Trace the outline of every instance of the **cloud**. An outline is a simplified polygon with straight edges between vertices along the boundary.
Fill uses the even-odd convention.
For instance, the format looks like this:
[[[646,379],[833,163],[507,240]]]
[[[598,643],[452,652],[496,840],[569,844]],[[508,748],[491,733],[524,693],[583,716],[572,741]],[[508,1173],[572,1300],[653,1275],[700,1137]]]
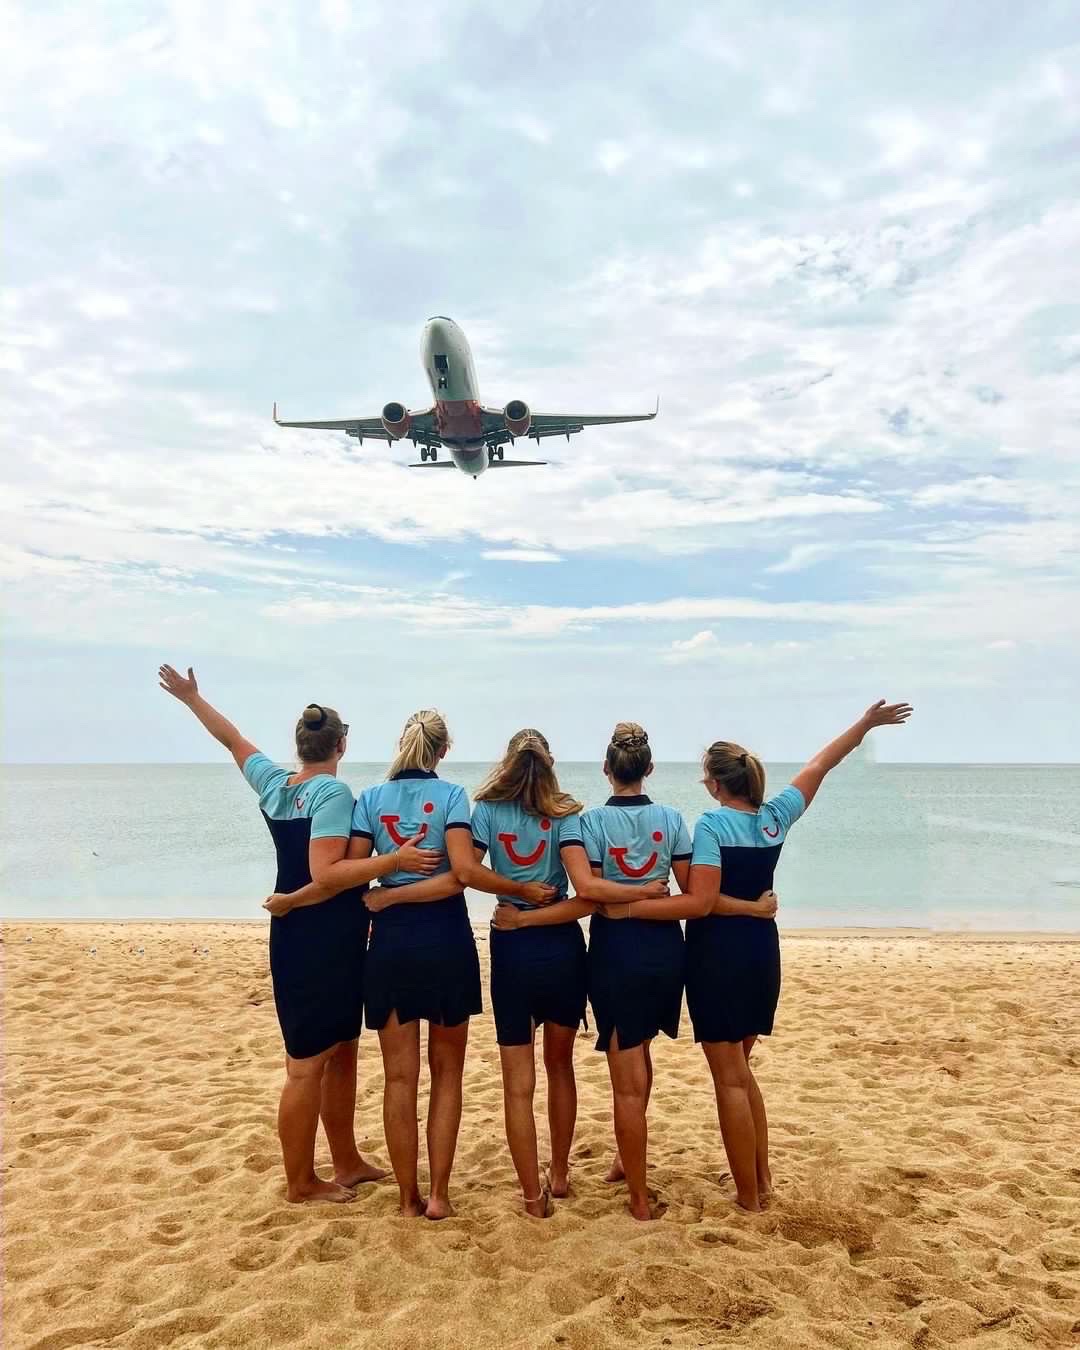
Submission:
[[[662,659],[669,664],[679,664],[684,662],[711,659],[720,651],[720,644],[712,630],[702,630],[687,639],[673,641]]]
[[[547,550],[508,549],[504,550],[485,550],[481,555],[483,559],[491,561],[502,561],[524,563],[553,563],[562,562],[562,557],[558,554]]]

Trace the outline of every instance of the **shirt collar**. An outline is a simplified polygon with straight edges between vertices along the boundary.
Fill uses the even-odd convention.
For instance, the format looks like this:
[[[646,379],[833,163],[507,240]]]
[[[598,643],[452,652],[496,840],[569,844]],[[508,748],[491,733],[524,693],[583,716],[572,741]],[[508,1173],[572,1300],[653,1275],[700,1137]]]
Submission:
[[[433,771],[426,771],[418,769],[406,769],[395,774],[389,781],[396,781],[404,779],[433,779],[438,777],[437,773]]]
[[[611,796],[604,805],[611,806],[635,806],[648,805],[652,804],[651,798],[643,794],[638,795],[622,796]]]

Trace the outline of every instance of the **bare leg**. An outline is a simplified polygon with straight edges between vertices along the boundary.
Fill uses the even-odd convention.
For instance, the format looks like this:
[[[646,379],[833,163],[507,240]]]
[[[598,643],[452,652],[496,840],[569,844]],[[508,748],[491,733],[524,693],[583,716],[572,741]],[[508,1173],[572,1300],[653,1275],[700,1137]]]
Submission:
[[[759,1201],[764,1205],[771,1193],[772,1183],[769,1161],[769,1143],[767,1119],[764,1101],[750,1063],[751,1052],[757,1038],[753,1036],[745,1039],[742,1044],[749,1072],[749,1100],[754,1121],[756,1141],[756,1167],[758,1183]]]
[[[400,1213],[407,1217],[420,1217],[424,1211],[424,1202],[419,1193],[417,1177],[418,1149],[417,1099],[420,1061],[419,1050],[419,1023],[415,1021],[401,1025],[394,1011],[379,1034],[384,1067],[384,1127],[391,1163],[399,1188]]]
[[[455,1153],[462,1108],[462,1078],[470,1024],[467,1019],[456,1027],[448,1027],[430,1024],[428,1038],[428,1060],[431,1083],[427,1129],[427,1141],[431,1183],[431,1193],[425,1209],[425,1217],[436,1220],[446,1218],[454,1213],[448,1195],[449,1180]]]
[[[647,1129],[646,1112],[648,1077],[644,1047],[639,1046],[623,1051],[618,1048],[617,1032],[613,1034],[607,1056],[613,1091],[615,1135],[630,1195],[629,1206],[631,1214],[637,1220],[653,1219],[646,1186]]]
[[[504,1113],[506,1136],[521,1188],[525,1211],[533,1217],[544,1218],[549,1214],[548,1198],[540,1184],[537,1141],[534,1113],[535,1069],[534,1044],[516,1046],[500,1046],[500,1051],[504,1096]]]
[[[740,1206],[752,1212],[761,1209],[757,1175],[757,1148],[755,1124],[749,1096],[750,1071],[741,1042],[703,1042],[702,1046],[713,1077],[721,1132]]]
[[[365,1162],[357,1149],[354,1130],[356,1089],[357,1039],[339,1043],[326,1062],[322,1077],[320,1114],[334,1163],[334,1181],[350,1189],[363,1182],[379,1180],[388,1175],[387,1171]]]
[[[544,1023],[544,1060],[548,1083],[548,1115],[551,1150],[550,1183],[552,1195],[561,1198],[567,1196],[569,1189],[569,1156],[576,1124],[577,1106],[577,1093],[573,1057],[577,1030],[552,1023]]]
[[[342,1202],[354,1199],[352,1192],[332,1182],[322,1181],[314,1171],[314,1150],[318,1125],[322,1078],[325,1066],[333,1051],[329,1050],[319,1055],[300,1059],[286,1055],[286,1080],[280,1098],[278,1112],[278,1131],[281,1144],[287,1183],[287,1200],[298,1203],[316,1200]]]
[[[647,1078],[646,1095],[646,1112],[651,1096],[653,1077],[653,1067],[651,1057],[651,1041],[644,1041],[642,1045],[645,1057]],[[614,1183],[625,1179],[625,1172],[620,1152],[617,1145],[615,1157],[611,1166],[605,1177],[605,1181]]]

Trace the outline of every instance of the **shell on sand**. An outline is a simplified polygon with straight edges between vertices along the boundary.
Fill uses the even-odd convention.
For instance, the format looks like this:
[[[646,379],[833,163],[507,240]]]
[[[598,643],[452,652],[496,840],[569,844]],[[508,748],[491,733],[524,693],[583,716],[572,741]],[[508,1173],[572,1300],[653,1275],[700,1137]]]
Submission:
[[[522,1218],[503,1132],[498,1055],[489,1013],[474,1020],[466,1072],[464,1117],[452,1188],[458,1216],[439,1225],[397,1218],[393,1185],[366,1187],[351,1206],[292,1207],[284,1203],[274,1120],[282,1063],[261,924],[10,925],[5,929],[4,1345],[32,1350],[78,1347],[369,1347],[381,1350],[749,1346],[789,1347],[1074,1345],[1080,1325],[1080,1168],[1074,1139],[1080,1098],[1078,942],[881,936],[788,936],[778,1033],[754,1057],[772,1121],[776,1201],[763,1217],[734,1210],[702,1055],[689,1036],[655,1043],[656,1086],[650,1116],[651,1181],[666,1209],[659,1223],[638,1226],[624,1214],[622,1189],[602,1182],[612,1146],[606,1064],[583,1032],[578,1049],[580,1112],[571,1195],[546,1224]],[[385,1161],[377,1038],[362,1037],[358,1129],[365,1152]],[[536,1111],[545,1132],[542,1069]]]

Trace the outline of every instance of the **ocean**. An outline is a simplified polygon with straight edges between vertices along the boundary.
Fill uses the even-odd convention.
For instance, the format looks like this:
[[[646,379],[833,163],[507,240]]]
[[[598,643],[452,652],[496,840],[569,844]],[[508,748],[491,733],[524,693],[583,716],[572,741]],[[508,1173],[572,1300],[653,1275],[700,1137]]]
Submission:
[[[1080,931],[1080,765],[882,765],[861,751],[830,775],[808,814],[790,834],[776,878],[782,928],[878,926],[970,931]],[[219,765],[0,766],[0,915],[6,918],[107,919],[149,918],[265,919],[260,903],[274,885],[272,843],[251,791],[230,761]],[[681,809],[690,826],[709,805],[696,763],[658,763],[648,785],[650,796]],[[561,785],[591,806],[606,799],[606,783],[595,764],[559,762]],[[384,776],[384,764],[344,764],[340,776],[356,790]],[[489,766],[449,760],[442,775],[472,790]],[[770,789],[786,784],[797,765],[768,765]],[[488,917],[493,900],[472,892],[469,908],[477,920]]]

